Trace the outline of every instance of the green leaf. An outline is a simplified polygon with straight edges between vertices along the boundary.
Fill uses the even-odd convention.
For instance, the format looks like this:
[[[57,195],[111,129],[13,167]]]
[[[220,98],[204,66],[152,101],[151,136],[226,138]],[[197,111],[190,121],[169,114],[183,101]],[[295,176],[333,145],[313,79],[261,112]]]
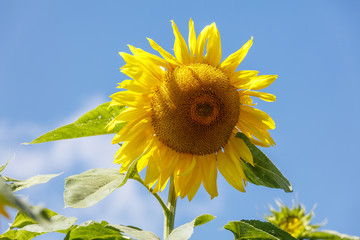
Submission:
[[[43,234],[41,233],[36,233],[23,230],[10,230],[0,235],[0,240],[28,240],[32,239],[37,236]]]
[[[352,236],[344,234],[339,233],[335,231],[327,230],[323,230],[325,231],[309,232],[305,233],[300,236],[301,239],[310,239],[312,240],[319,239],[340,240],[360,240],[360,238],[356,236]]]
[[[193,233],[194,226],[195,227],[204,224],[214,219],[215,217],[211,215],[207,214],[205,214],[196,218],[192,221],[181,226],[175,229],[171,232],[166,240],[186,240],[190,238]]]
[[[120,173],[118,169],[92,169],[78,175],[74,175],[66,178],[65,183],[65,189],[64,193],[65,207],[80,208],[85,208],[91,206],[95,204],[107,196],[120,186],[122,186],[124,181],[126,181],[125,175]]]
[[[44,218],[49,219],[49,221],[47,222],[38,223],[34,220],[22,212],[19,212],[16,217],[13,224],[11,225],[9,230],[0,236],[0,239],[28,240],[45,233],[52,232],[67,233],[73,226],[77,219],[73,217],[65,217],[54,212],[48,209],[43,209],[41,212]],[[40,211],[41,209],[37,207],[32,207],[33,211],[34,210]]]
[[[247,162],[243,162],[243,166],[245,174],[249,182],[257,185],[261,185],[272,188],[278,188],[282,189],[286,192],[293,192],[292,187],[290,183],[282,174],[279,170],[264,153],[251,143],[249,139],[242,133],[237,133],[236,137],[243,139],[250,150],[253,156],[255,166],[253,166]]]
[[[158,236],[151,232],[147,231],[143,231],[143,230],[128,226],[110,224],[109,226],[117,229],[134,238],[138,240],[160,240],[160,238]]]
[[[107,132],[106,126],[110,121],[125,109],[125,106],[113,106],[108,109],[110,103],[107,102],[84,114],[78,120],[71,124],[66,125],[51,131],[37,138],[28,144],[34,144],[52,141],[84,137],[91,136],[101,135],[114,133],[118,132],[126,123],[117,124],[117,126],[111,131]]]
[[[6,184],[2,178],[0,178],[0,206],[9,206],[13,208],[15,208],[23,212],[30,217],[38,222],[42,223],[47,221],[49,219],[44,215],[42,210],[38,208],[34,210],[34,209],[29,206],[23,201],[14,195],[7,184]]]
[[[11,224],[10,229],[17,228],[23,228],[24,226],[38,223],[34,219],[30,217],[22,211],[19,211],[16,216],[14,222]],[[31,207],[32,210],[37,212],[41,212],[41,215],[45,218],[50,220],[51,217],[56,215],[58,214],[48,209],[44,209],[34,206],[36,207]]]
[[[66,233],[75,223],[78,220],[74,217],[67,217],[60,215],[55,215],[50,218],[50,223],[48,224],[30,224],[23,227],[22,230],[39,233],[56,232]]]
[[[224,226],[224,228],[231,231],[234,235],[235,240],[251,240],[255,239],[262,240],[297,240],[286,232],[267,222],[263,222],[256,220],[242,220],[240,221],[233,221]]]
[[[24,181],[19,181],[17,180],[16,182],[10,183],[10,186],[14,192],[17,191],[30,187],[34,185],[45,183],[54,178],[58,176],[63,173],[59,173],[60,174],[58,174],[38,175],[30,178]]]
[[[118,240],[129,239],[128,237],[124,237],[120,232],[118,229],[115,229],[111,227],[108,227],[106,222],[98,223],[94,221],[88,221],[78,226],[73,228],[68,234],[66,238],[68,240],[80,240],[84,239],[89,240]]]

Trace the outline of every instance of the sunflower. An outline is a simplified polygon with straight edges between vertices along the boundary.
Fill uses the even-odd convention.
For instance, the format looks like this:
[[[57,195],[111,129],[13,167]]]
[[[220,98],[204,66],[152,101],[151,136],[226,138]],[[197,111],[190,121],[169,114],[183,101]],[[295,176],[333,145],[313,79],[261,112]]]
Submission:
[[[270,85],[278,77],[274,75],[258,75],[258,70],[235,71],[245,57],[253,42],[252,38],[240,49],[221,62],[222,55],[220,35],[215,23],[206,26],[196,38],[193,20],[189,20],[188,46],[173,20],[172,26],[175,37],[174,56],[163,49],[154,40],[147,38],[150,44],[162,57],[147,52],[129,45],[132,54],[120,53],[126,63],[120,70],[131,78],[120,83],[118,88],[125,89],[112,95],[111,105],[124,105],[128,107],[109,123],[108,130],[112,130],[117,123],[128,122],[114,137],[112,143],[123,143],[113,159],[115,163],[121,164],[120,171],[125,173],[132,162],[138,159],[137,170],[141,171],[146,167],[145,183],[154,186],[154,192],[163,190],[172,175],[173,177],[176,194],[182,198],[187,196],[190,202],[202,184],[212,198],[217,196],[217,169],[228,182],[239,191],[245,192],[246,177],[242,167],[243,161],[253,164],[253,156],[243,140],[235,136],[241,130],[254,144],[267,147],[275,144],[267,130],[275,128],[275,123],[268,114],[255,108],[251,96],[267,101],[275,101],[275,95],[257,91]]]
[[[265,216],[265,219],[276,226],[283,230],[287,232],[295,238],[301,238],[306,233],[312,232],[319,228],[322,224],[311,225],[310,222],[313,216],[313,210],[306,214],[306,210],[304,206],[298,203],[296,206],[294,201],[292,209],[291,209],[281,202],[277,201],[276,203],[279,207],[279,211],[277,211],[270,205],[270,212],[273,214]]]

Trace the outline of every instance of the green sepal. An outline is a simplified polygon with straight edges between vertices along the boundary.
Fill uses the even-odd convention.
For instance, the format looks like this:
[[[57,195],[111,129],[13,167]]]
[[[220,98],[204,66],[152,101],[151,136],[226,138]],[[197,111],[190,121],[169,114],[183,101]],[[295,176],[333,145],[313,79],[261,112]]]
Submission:
[[[234,221],[230,222],[224,226],[224,228],[231,231],[234,235],[234,240],[251,240],[255,239],[262,240],[297,240],[288,233],[278,228],[274,225],[270,223],[257,220],[242,220],[240,221]]]
[[[65,240],[80,240],[84,239],[89,240],[129,240],[129,238],[128,237],[124,237],[121,232],[117,229],[110,226],[108,224],[105,220],[100,223],[96,222],[91,220],[91,221],[86,222],[78,226],[74,226],[68,233],[66,237],[65,236]]]
[[[249,139],[242,133],[237,133],[236,137],[243,139],[246,144],[250,150],[253,156],[254,166],[247,162],[243,161],[243,165],[244,171],[248,181],[254,184],[268,187],[273,188],[278,188],[282,189],[286,192],[293,192],[292,187],[290,183],[283,175],[279,170],[264,153],[251,143]]]
[[[125,106],[113,106],[109,108],[110,102],[108,102],[100,105],[94,109],[88,112],[83,115],[76,121],[74,123],[63,126],[49,132],[37,138],[29,143],[24,144],[34,144],[67,139],[109,134],[118,132],[126,123],[121,123],[116,125],[112,131],[107,131],[106,125],[124,110],[126,109]]]
[[[317,239],[330,240],[360,240],[360,238],[356,236],[351,236],[346,234],[342,234],[335,231],[329,230],[324,230],[322,231],[310,232],[306,232],[300,235],[299,239],[308,239],[313,240]]]
[[[180,226],[172,231],[169,235],[166,240],[188,240],[191,236],[193,234],[194,228],[195,227],[199,226],[208,222],[209,222],[215,218],[215,217],[209,214],[205,214],[196,218],[192,221],[183,225]]]

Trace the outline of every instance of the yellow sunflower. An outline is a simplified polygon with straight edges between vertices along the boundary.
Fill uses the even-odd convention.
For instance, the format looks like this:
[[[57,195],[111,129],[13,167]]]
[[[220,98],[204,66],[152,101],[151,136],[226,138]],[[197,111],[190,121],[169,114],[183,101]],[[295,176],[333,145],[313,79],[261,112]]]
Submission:
[[[211,198],[217,196],[217,169],[232,186],[240,191],[245,192],[246,177],[242,167],[242,161],[253,164],[252,154],[243,140],[234,136],[241,130],[255,145],[267,147],[275,144],[267,130],[275,128],[275,123],[268,114],[255,108],[250,95],[266,101],[275,101],[274,95],[257,91],[270,85],[278,77],[274,75],[258,75],[258,70],[235,71],[245,57],[253,42],[252,38],[240,49],[221,62],[222,55],[220,35],[215,23],[206,26],[196,38],[193,20],[189,20],[189,35],[187,44],[172,20],[172,26],[175,37],[174,49],[175,57],[166,51],[151,39],[148,39],[152,48],[158,52],[162,58],[129,45],[132,54],[120,53],[126,63],[120,70],[131,78],[120,83],[118,88],[125,89],[112,95],[111,105],[127,105],[126,109],[117,116],[108,126],[109,131],[121,122],[128,122],[114,137],[112,143],[123,143],[113,159],[115,163],[121,164],[120,172],[126,172],[131,163],[140,157],[137,166],[138,172],[147,167],[145,179],[145,183],[154,186],[154,192],[163,191],[171,175],[174,177],[175,193],[183,199],[186,195],[190,201],[194,196],[202,183]]]

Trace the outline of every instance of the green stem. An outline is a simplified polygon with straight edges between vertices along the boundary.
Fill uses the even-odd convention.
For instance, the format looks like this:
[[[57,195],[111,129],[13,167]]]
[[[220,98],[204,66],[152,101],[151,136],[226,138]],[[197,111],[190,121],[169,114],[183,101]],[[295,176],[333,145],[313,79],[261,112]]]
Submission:
[[[157,199],[161,206],[164,212],[164,215],[170,214],[170,211],[169,210],[161,198],[157,193],[154,193],[152,188],[149,188],[149,186],[145,184],[145,183],[141,178],[141,177],[137,176],[139,177],[136,177],[132,178],[140,183],[149,190],[156,199]]]
[[[176,207],[177,197],[175,191],[174,183],[174,179],[172,175],[170,178],[170,183],[168,195],[167,209],[170,211],[166,213],[165,212],[164,210],[164,240],[167,238],[174,228],[174,224]]]

